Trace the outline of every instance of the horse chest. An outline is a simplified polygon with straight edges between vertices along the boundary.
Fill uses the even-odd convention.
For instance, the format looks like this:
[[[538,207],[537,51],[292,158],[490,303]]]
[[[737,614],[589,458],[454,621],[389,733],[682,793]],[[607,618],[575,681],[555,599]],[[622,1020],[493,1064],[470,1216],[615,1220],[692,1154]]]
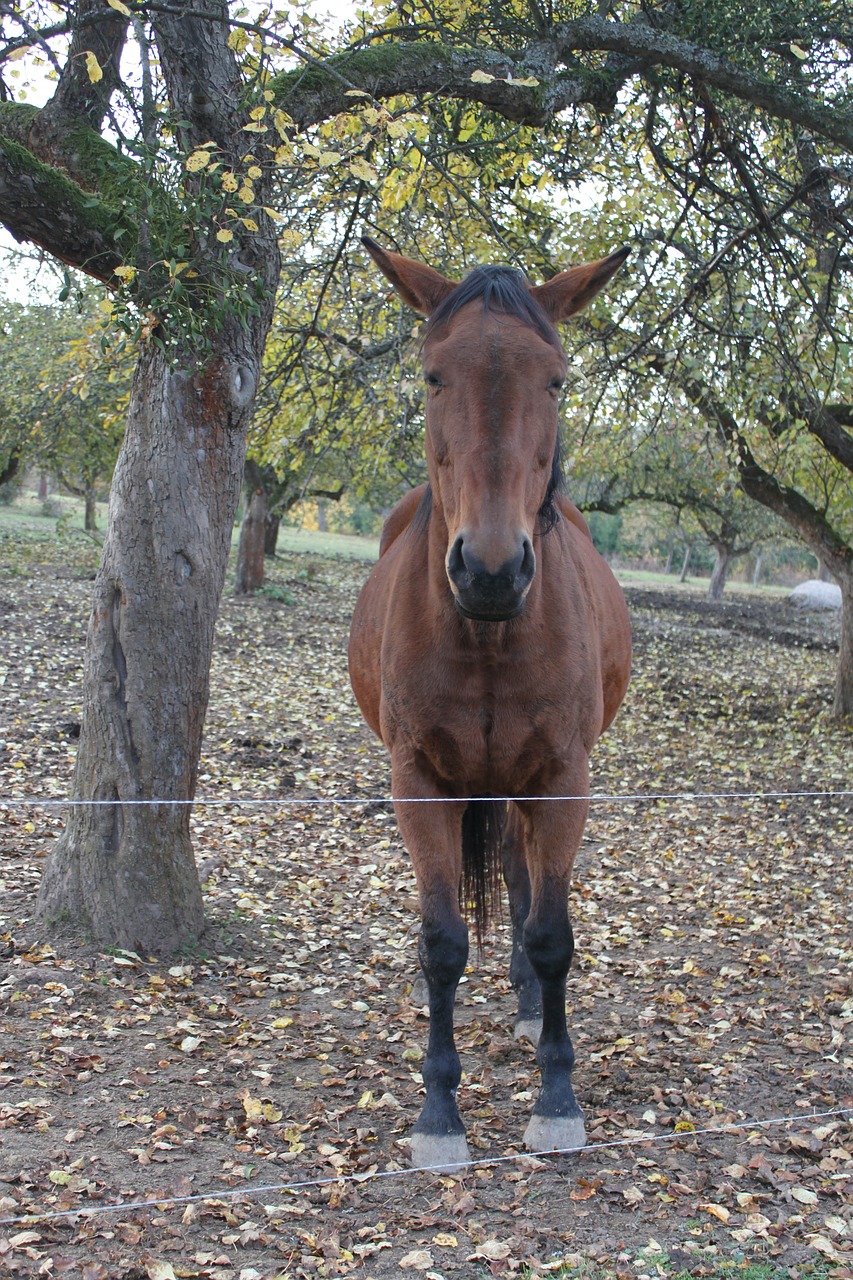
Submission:
[[[537,673],[522,671],[512,659],[485,663],[458,661],[433,650],[432,661],[426,659],[398,683],[389,678],[385,691],[386,718],[392,739],[401,740],[439,777],[468,793],[506,794],[525,789],[525,783],[557,766],[572,735],[559,706],[571,696],[563,672]]]

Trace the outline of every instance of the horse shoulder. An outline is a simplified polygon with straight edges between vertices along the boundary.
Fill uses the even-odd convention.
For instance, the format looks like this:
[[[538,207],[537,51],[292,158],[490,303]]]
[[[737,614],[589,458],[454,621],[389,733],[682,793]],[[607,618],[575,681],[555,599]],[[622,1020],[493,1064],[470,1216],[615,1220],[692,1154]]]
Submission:
[[[415,515],[428,486],[424,483],[411,490],[398,501],[385,521],[380,540],[380,548],[379,553],[381,558],[396,540],[408,527]]]
[[[598,658],[602,682],[603,708],[602,723],[598,733],[609,727],[624,697],[630,676],[632,648],[630,620],[624,594],[609,566],[594,546],[586,521],[571,503],[565,504],[578,515],[574,520],[570,511],[565,510],[561,499],[560,508],[567,521],[560,529],[561,540],[574,566],[598,640]]]
[[[584,534],[592,542],[592,537],[589,525],[580,511],[565,495],[557,494],[557,505],[560,512],[567,520]]]

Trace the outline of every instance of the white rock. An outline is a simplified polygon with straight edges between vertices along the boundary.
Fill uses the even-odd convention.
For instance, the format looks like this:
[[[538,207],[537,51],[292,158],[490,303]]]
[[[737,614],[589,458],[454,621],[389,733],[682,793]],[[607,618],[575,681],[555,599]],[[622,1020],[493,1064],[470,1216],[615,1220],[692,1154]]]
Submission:
[[[804,609],[820,610],[829,609],[840,609],[842,603],[841,588],[837,584],[816,580],[808,580],[797,586],[788,596],[789,601]]]

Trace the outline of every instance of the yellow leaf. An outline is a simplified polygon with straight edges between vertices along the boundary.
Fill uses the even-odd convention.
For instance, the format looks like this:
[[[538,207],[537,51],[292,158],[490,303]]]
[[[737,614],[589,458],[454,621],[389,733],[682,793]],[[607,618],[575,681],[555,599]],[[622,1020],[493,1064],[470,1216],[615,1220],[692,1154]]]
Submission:
[[[712,1203],[705,1203],[700,1205],[702,1209],[724,1223],[728,1223],[730,1216],[730,1211],[721,1205]]]
[[[791,1188],[791,1196],[799,1203],[806,1205],[813,1205],[817,1203],[818,1197],[815,1192],[807,1188],[798,1185]]]
[[[482,70],[477,70],[472,74],[470,78],[473,83],[482,84],[490,83],[494,81],[496,77]]]
[[[203,150],[196,150],[188,156],[185,165],[186,170],[190,172],[196,172],[204,168],[209,164],[211,157],[207,151]]]
[[[451,1234],[442,1232],[433,1237],[432,1243],[440,1247],[447,1247],[454,1248],[458,1247],[458,1240],[456,1236]]]
[[[87,71],[91,83],[98,83],[103,77],[103,73],[99,63],[94,53],[88,50],[85,55]]]
[[[247,184],[244,184],[238,192],[238,197],[243,203],[250,204],[254,202],[255,197],[254,188]]]
[[[65,1186],[71,1181],[71,1174],[64,1170],[51,1170],[48,1175],[51,1182],[56,1185]]]
[[[407,137],[409,132],[408,126],[402,121],[395,121],[393,120],[388,123],[386,131],[391,138],[400,138]]]
[[[263,1104],[260,1099],[255,1098],[250,1095],[248,1090],[244,1090],[239,1096],[248,1120],[252,1122],[260,1120],[263,1114]]]
[[[540,82],[534,77],[531,76],[523,79],[517,79],[511,76],[507,81],[510,85],[518,87],[534,87],[538,86]]]
[[[262,175],[262,170],[258,165],[253,165],[248,170],[248,178],[254,180],[259,179]]]
[[[132,265],[125,265],[114,269],[114,274],[118,276],[124,283],[129,283],[135,278],[136,270]]]
[[[132,15],[130,9],[120,0],[106,0],[110,7],[127,17],[131,17]]]
[[[230,171],[225,171],[222,175],[221,180],[222,186],[225,191],[232,192],[236,191],[239,186],[238,178]]]
[[[286,220],[280,212],[269,207],[264,206],[263,211],[275,221],[281,222]],[[288,1023],[293,1019],[289,1019]]]
[[[217,240],[222,243],[227,243],[234,239],[233,232],[226,228],[222,228],[217,232],[216,237]]]
[[[249,232],[257,232],[259,228],[257,223],[254,219],[248,218],[241,218],[240,220]]]
[[[789,46],[791,51],[798,59],[803,60],[808,57],[808,51],[804,49],[798,44],[793,43]]]
[[[329,167],[337,163],[341,160],[341,153],[334,151],[328,150],[321,152],[318,158],[318,162],[321,167]]]
[[[378,180],[378,173],[363,157],[359,157],[349,165],[349,170],[351,175],[362,181],[369,182]]]

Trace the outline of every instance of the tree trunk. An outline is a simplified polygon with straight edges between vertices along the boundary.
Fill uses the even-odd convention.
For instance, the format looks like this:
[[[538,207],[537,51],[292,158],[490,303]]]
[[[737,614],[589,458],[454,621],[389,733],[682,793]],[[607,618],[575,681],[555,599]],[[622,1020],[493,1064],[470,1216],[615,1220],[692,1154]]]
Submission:
[[[670,543],[664,568],[664,574],[668,576],[671,573],[675,550],[675,546],[674,542],[670,542]]]
[[[264,542],[264,556],[271,558],[275,557],[280,526],[281,518],[279,514],[268,511],[266,516]]]
[[[729,546],[718,542],[715,546],[715,560],[709,586],[708,599],[717,603],[722,599],[731,561],[731,552]]]
[[[249,594],[261,588],[264,582],[265,566],[264,557],[267,513],[267,497],[265,487],[261,486],[246,494],[246,508],[240,531],[234,592],[235,595]]]
[[[692,545],[687,544],[680,573],[679,580],[680,583],[684,583],[687,579],[690,560],[692,552]]]
[[[328,532],[326,509],[323,499],[318,499],[317,504],[317,511],[318,531],[324,533]]]
[[[842,594],[840,644],[833,705],[833,716],[838,717],[853,717],[853,573],[843,575],[839,578]]]
[[[46,501],[49,495],[49,486],[47,473],[43,471],[39,473],[38,482],[37,495],[38,501]]]
[[[759,550],[757,554],[752,577],[752,585],[755,586],[759,585],[763,564],[763,553]]]
[[[143,350],[134,381],[125,439],[113,478],[109,526],[95,586],[85,665],[82,726],[73,787],[74,803],[64,833],[48,855],[37,903],[38,916],[48,924],[66,923],[89,930],[97,939],[146,955],[169,952],[201,935],[204,923],[201,896],[189,834],[189,822],[208,695],[214,625],[223,583],[242,475],[245,435],[257,381],[263,334],[255,331],[252,354],[247,334],[231,325],[217,335],[218,353],[198,375],[170,371],[163,353],[151,345]]]
[[[84,498],[85,503],[84,526],[85,530],[92,532],[97,531],[97,516],[95,490],[92,485],[86,484]]]

